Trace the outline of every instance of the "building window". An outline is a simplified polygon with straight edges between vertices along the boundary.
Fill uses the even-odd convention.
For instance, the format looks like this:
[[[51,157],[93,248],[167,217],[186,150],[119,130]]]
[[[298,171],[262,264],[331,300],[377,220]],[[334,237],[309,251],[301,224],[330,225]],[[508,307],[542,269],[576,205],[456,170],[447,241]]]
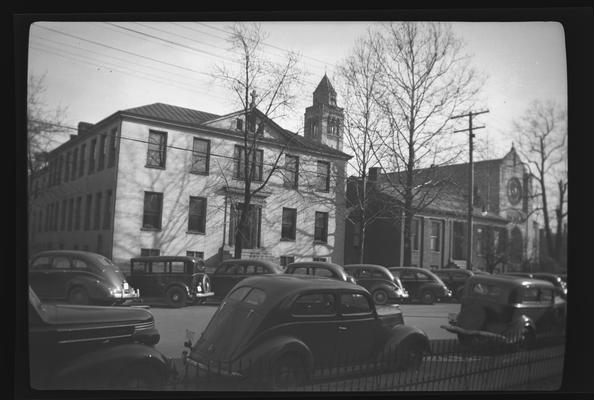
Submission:
[[[285,169],[284,182],[284,186],[288,188],[294,189],[298,188],[299,161],[299,157],[286,154],[285,157]]]
[[[92,194],[88,194],[86,200],[85,213],[84,230],[90,230],[91,224],[91,219],[92,199]]]
[[[70,231],[72,230],[73,226],[74,203],[74,199],[72,198],[68,200],[68,217],[67,230]]]
[[[143,223],[142,226],[145,229],[156,229],[160,231],[161,227],[162,205],[163,193],[145,192],[144,203]]]
[[[159,256],[160,254],[160,249],[146,248],[141,248],[140,256],[142,257],[155,256]]]
[[[194,259],[200,259],[204,260],[204,252],[200,251],[186,251],[186,256],[192,257]]]
[[[63,181],[66,182],[69,180],[70,176],[70,168],[71,156],[71,152],[67,152],[65,160],[65,164]]]
[[[441,231],[441,223],[438,221],[431,221],[430,247],[431,251],[440,251]]]
[[[94,230],[99,230],[100,228],[101,206],[102,194],[103,193],[99,192],[95,194],[94,224]]]
[[[486,252],[487,248],[487,243],[488,233],[486,229],[486,228],[481,227],[477,227],[476,230],[476,252],[477,256],[484,256]]]
[[[317,170],[316,189],[317,191],[328,192],[329,190],[330,166],[330,162],[321,161],[317,161]]]
[[[248,155],[250,158],[248,162],[248,167],[253,169],[251,174],[248,175],[252,177],[252,181],[261,181],[263,172],[263,150],[259,150],[255,149],[255,162],[252,162],[252,158],[253,153],[250,151]],[[234,157],[235,161],[234,175],[236,179],[245,180],[245,148],[236,144]]]
[[[282,218],[282,222],[281,239],[288,240],[295,240],[296,236],[296,216],[297,210],[292,208],[283,208]]]
[[[194,173],[208,175],[209,171],[210,144],[209,140],[200,139],[195,137],[193,141],[193,148],[192,161],[191,172]]]
[[[284,268],[285,267],[290,264],[295,262],[295,257],[293,256],[280,256],[280,266]]]
[[[77,167],[78,159],[78,148],[75,148],[73,151],[72,164],[71,172],[71,176],[70,178],[71,180],[75,180],[76,179],[76,175],[78,171]]]
[[[89,155],[89,161],[88,174],[92,174],[94,172],[95,168],[96,147],[96,144],[97,140],[93,139],[90,144]]]
[[[79,163],[79,169],[78,173],[79,177],[82,177],[84,174],[85,162],[86,144],[83,144],[81,147]]]
[[[189,210],[188,227],[188,232],[205,233],[206,211],[206,206],[207,202],[206,198],[200,197],[196,197],[190,196]]]
[[[114,166],[115,162],[115,158],[117,147],[117,128],[113,128],[110,133],[110,142],[108,160],[108,167],[110,167]]]
[[[146,167],[150,167],[165,168],[166,156],[166,151],[167,133],[165,132],[154,131],[150,130],[149,135]]]
[[[66,209],[67,205],[67,201],[65,198],[62,202],[61,223],[61,231],[65,231],[66,229],[66,219],[67,211]]]
[[[238,118],[236,121],[236,129],[240,131],[243,131],[243,120]]]
[[[419,247],[420,239],[420,220],[418,219],[414,219],[413,218],[411,227],[412,233],[411,237],[412,241],[412,249],[416,251],[418,251],[420,246]]]
[[[320,242],[327,243],[328,227],[328,212],[315,212],[315,225],[314,240]]]
[[[103,238],[101,234],[98,234],[97,237],[97,241],[96,252],[99,254],[103,255]]]
[[[76,200],[75,213],[74,230],[80,230],[81,215],[82,197],[78,196]]]
[[[112,190],[107,190],[106,192],[106,196],[104,206],[103,225],[103,229],[110,229],[111,225],[111,221],[112,215],[111,211],[112,199]]]
[[[103,132],[100,136],[99,154],[98,163],[98,171],[99,171],[103,169],[105,165],[106,147],[107,134]]]

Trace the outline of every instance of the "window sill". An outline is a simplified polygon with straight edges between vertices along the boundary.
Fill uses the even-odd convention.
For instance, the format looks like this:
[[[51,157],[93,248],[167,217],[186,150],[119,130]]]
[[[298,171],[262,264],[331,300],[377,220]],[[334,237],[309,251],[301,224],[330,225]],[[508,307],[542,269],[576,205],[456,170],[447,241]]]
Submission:
[[[318,240],[314,240],[314,244],[322,244],[326,245],[327,243],[327,241]]]
[[[294,238],[283,238],[281,237],[280,241],[283,242],[294,242],[297,240]]]
[[[190,174],[195,175],[206,176],[210,175],[209,174],[208,170],[207,172],[191,171],[190,170]]]
[[[187,232],[186,230],[186,234],[205,235],[205,232],[198,231],[192,230],[188,230]]]
[[[163,230],[160,228],[151,228],[143,227],[139,230],[144,231],[155,232],[159,232]]]
[[[167,168],[164,166],[156,166],[145,164],[145,168],[157,169],[164,170]]]

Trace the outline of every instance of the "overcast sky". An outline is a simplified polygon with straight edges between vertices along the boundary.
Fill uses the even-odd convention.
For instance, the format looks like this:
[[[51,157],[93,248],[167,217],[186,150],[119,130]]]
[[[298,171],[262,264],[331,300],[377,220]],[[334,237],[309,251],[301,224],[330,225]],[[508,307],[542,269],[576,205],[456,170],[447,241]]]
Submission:
[[[225,39],[229,23],[205,22],[37,22],[30,28],[29,75],[46,75],[45,103],[48,108],[67,107],[66,124],[74,127],[81,121],[95,123],[119,110],[160,102],[223,115],[237,110],[227,94],[210,76],[216,64],[229,63],[232,57]],[[511,147],[512,121],[520,117],[533,100],[552,100],[567,107],[567,77],[563,26],[554,22],[457,22],[452,24],[457,35],[466,43],[465,52],[473,56],[473,65],[488,78],[480,103],[482,109],[489,109],[489,113],[477,117],[476,124],[487,126],[476,134],[489,140],[490,159],[503,156]],[[300,103],[294,116],[279,123],[287,129],[302,132],[304,108],[311,105],[313,91],[325,73],[332,79],[336,67],[349,53],[356,38],[364,34],[376,22],[263,22],[262,27],[269,35],[264,49],[268,56],[276,59],[289,49],[301,53],[301,66],[306,73],[299,92]]]

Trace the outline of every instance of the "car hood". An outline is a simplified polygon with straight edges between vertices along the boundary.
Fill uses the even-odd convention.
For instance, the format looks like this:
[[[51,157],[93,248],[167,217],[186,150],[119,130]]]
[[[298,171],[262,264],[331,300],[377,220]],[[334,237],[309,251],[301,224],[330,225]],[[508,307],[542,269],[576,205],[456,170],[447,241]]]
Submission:
[[[147,322],[153,319],[152,314],[147,310],[141,308],[129,307],[113,307],[91,306],[73,305],[43,304],[41,312],[41,316],[46,323],[54,325],[70,325],[75,324],[80,325],[100,323],[119,323],[124,322],[128,323]]]
[[[230,361],[244,343],[250,338],[262,319],[262,315],[255,308],[248,306],[244,303],[222,303],[197,342],[192,348],[191,357],[203,361],[209,360]]]

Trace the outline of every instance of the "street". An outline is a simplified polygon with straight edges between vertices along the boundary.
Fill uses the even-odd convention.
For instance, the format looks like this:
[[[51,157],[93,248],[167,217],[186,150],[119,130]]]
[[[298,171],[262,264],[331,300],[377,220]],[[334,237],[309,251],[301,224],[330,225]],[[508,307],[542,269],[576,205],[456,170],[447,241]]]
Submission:
[[[178,358],[183,350],[183,343],[186,339],[186,329],[195,332],[194,340],[198,338],[219,305],[214,304],[194,305],[182,308],[169,308],[165,306],[151,306],[150,310],[155,318],[156,326],[160,333],[161,338],[156,348],[168,357]],[[447,317],[449,313],[459,313],[460,304],[454,303],[437,303],[433,305],[407,304],[400,305],[404,316],[405,324],[417,327],[427,333],[431,340],[448,339],[454,339],[455,335],[444,330],[439,326],[447,323]]]

